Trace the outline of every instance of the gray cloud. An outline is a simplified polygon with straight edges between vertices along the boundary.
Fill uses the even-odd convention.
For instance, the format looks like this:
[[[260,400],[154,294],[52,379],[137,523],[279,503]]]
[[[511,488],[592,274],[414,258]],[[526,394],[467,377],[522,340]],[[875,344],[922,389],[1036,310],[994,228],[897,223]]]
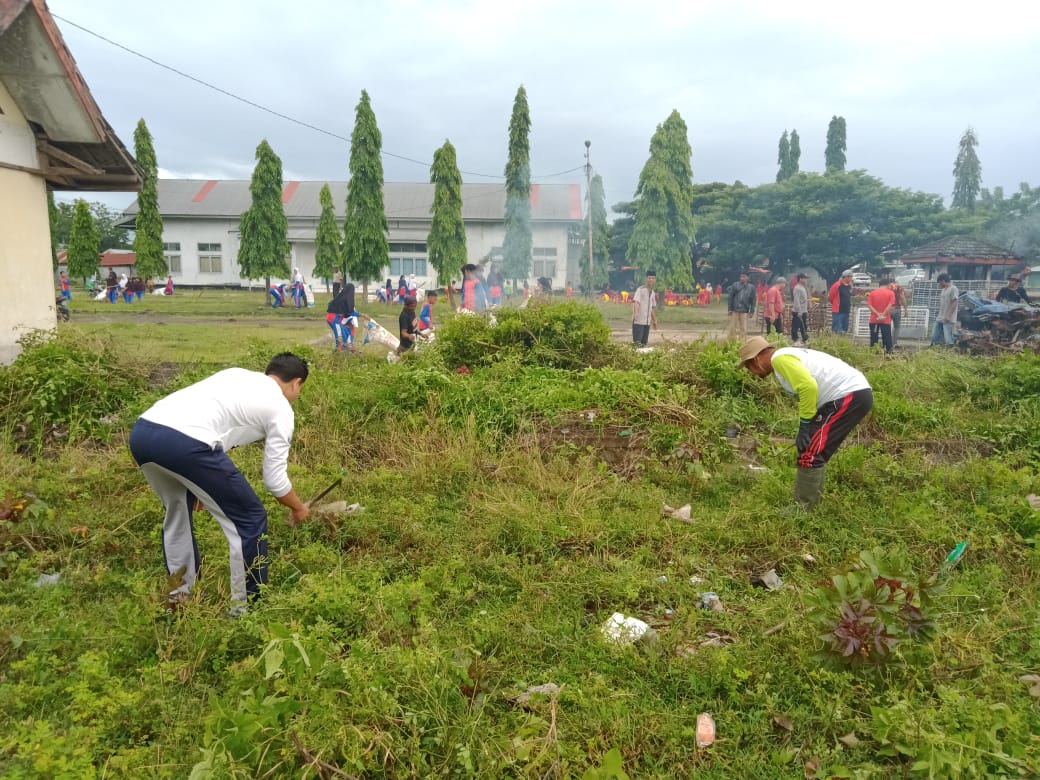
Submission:
[[[958,140],[968,124],[977,129],[984,186],[1014,189],[1020,181],[1040,182],[1035,133],[1040,117],[1032,80],[1040,68],[1040,33],[1024,22],[1015,3],[996,0],[979,7],[953,0],[940,15],[911,3],[882,0],[848,18],[824,2],[729,2],[624,4],[608,2],[502,4],[448,0],[439,3],[233,2],[126,3],[113,0],[50,0],[51,11],[162,62],[282,112],[349,138],[361,88],[371,95],[387,151],[427,161],[446,137],[453,141],[463,170],[501,175],[507,152],[507,127],[516,86],[525,83],[532,110],[532,169],[536,176],[582,165],[585,138],[593,140],[592,158],[611,203],[632,197],[653,129],[676,107],[689,125],[695,180],[758,183],[774,180],[777,141],[783,129],[799,129],[803,170],[821,170],[827,123],[837,113],[848,122],[848,162],[896,186],[949,195]],[[349,150],[344,142],[286,122],[171,74],[59,21],[63,33],[103,111],[128,145],[137,119],[144,116],[156,139],[160,167],[176,175],[249,177],[256,144],[266,137],[282,158],[287,178],[345,179]],[[387,157],[383,165],[387,180],[426,180],[427,167]],[[561,180],[581,181],[577,172]]]

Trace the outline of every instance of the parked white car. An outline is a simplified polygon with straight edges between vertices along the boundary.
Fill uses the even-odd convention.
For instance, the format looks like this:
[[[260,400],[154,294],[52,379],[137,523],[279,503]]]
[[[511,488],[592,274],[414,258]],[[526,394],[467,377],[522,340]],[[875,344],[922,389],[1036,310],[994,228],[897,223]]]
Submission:
[[[853,273],[852,278],[854,288],[855,287],[871,287],[874,283],[872,278],[869,274],[863,273]]]
[[[919,280],[924,281],[927,277],[925,269],[912,269],[898,274],[894,278],[897,284],[903,287],[910,287],[914,282]]]

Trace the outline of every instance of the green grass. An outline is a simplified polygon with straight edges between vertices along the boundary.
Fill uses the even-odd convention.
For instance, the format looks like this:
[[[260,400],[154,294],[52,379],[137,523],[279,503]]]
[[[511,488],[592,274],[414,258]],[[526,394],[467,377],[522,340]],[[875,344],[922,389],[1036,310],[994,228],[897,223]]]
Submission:
[[[197,764],[197,777],[317,777],[314,756],[348,774],[367,777],[593,777],[615,748],[631,777],[805,777],[804,763],[819,761],[819,777],[1028,777],[1040,772],[1040,711],[1019,676],[1040,673],[1038,518],[1024,497],[1039,490],[1040,409],[1016,396],[1006,377],[1038,374],[1038,360],[990,361],[928,351],[891,359],[831,338],[823,346],[864,368],[878,392],[875,412],[830,464],[825,501],[811,514],[790,511],[795,407],[773,386],[735,371],[733,345],[691,345],[648,355],[618,351],[616,366],[575,373],[508,362],[463,375],[447,370],[434,350],[391,366],[374,353],[359,360],[308,346],[311,325],[263,313],[258,323],[74,323],[70,341],[92,353],[109,348],[116,375],[75,375],[82,412],[126,392],[122,410],[89,437],[72,442],[44,433],[38,449],[20,442],[17,425],[7,426],[0,458],[0,492],[31,493],[42,502],[18,524],[0,520],[0,768],[3,777],[187,777]],[[136,414],[161,394],[226,362],[258,368],[269,351],[302,344],[315,365],[300,401],[289,474],[302,494],[314,494],[344,468],[348,479],[331,498],[359,501],[367,510],[331,527],[315,521],[293,530],[269,495],[272,585],[261,606],[242,619],[227,618],[227,543],[208,514],[195,518],[205,565],[194,601],[178,616],[162,614],[161,507],[129,457],[124,440]],[[862,549],[898,549],[927,578],[957,541],[972,543],[935,604],[939,633],[931,642],[906,643],[884,667],[849,670],[821,664],[807,610],[820,578],[848,569]],[[3,418],[54,415],[64,345],[49,360],[0,377]],[[597,629],[616,610],[654,624],[660,641],[645,649],[609,645]],[[132,354],[158,346],[188,366],[167,388],[148,383],[148,364]],[[720,434],[731,421],[758,442],[751,454],[769,470],[756,478]],[[713,712],[720,741],[698,752],[692,731],[700,711]],[[262,453],[255,445],[234,451],[234,459],[258,488]],[[547,681],[563,686],[559,695],[520,706],[515,695]],[[775,567],[786,583],[777,593],[752,588],[748,576]],[[660,518],[661,503],[694,505],[691,525]],[[706,613],[698,604],[701,591],[717,591],[728,611]],[[34,588],[39,573],[61,572],[58,586]],[[140,383],[112,388],[122,374]],[[701,646],[716,634],[726,646]]]

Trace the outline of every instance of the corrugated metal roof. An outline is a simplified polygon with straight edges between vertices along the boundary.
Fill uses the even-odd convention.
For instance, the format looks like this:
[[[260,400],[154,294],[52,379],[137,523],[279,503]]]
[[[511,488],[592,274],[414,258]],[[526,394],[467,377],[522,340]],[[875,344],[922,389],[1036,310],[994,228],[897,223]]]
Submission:
[[[979,264],[992,264],[998,261],[1005,261],[1009,264],[1019,262],[1019,258],[1008,249],[968,236],[959,235],[947,237],[914,249],[902,255],[899,259],[903,263],[958,262],[979,261]]]
[[[251,204],[248,180],[233,180],[160,179],[158,183],[159,207],[163,216],[238,218]],[[534,184],[532,188],[532,219],[536,221],[577,221],[582,219],[582,195],[580,184]],[[387,219],[391,221],[429,220],[435,185],[427,183],[389,182],[384,184],[384,203]],[[500,221],[504,219],[506,199],[504,184],[462,184],[463,218],[468,221]],[[325,181],[286,181],[283,188],[284,211],[290,219],[317,219],[320,215],[320,191]],[[347,192],[347,181],[329,181],[329,185],[338,216],[343,217]],[[138,206],[136,200],[123,212],[127,218],[136,215]]]

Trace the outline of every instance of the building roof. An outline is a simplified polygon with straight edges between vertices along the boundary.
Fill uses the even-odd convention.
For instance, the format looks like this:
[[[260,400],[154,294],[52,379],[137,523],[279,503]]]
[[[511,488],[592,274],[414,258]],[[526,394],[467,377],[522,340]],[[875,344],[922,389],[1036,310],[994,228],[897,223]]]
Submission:
[[[142,173],[133,158],[108,124],[91,94],[44,0],[0,0],[0,79],[35,133],[40,168],[28,172],[42,174],[54,189],[64,190],[137,191],[141,186]]]
[[[1015,264],[1022,261],[1008,249],[968,236],[950,236],[911,250],[900,257],[899,261],[906,264],[956,264],[989,265]]]
[[[136,264],[136,253],[131,250],[109,249],[99,254],[99,267],[106,268],[110,267],[133,266]],[[67,266],[67,250],[60,250],[56,253],[59,266]]]
[[[163,217],[237,218],[252,205],[248,180],[216,180],[160,179],[158,183],[159,209]],[[579,221],[583,218],[581,185],[576,184],[531,184],[532,221]],[[429,221],[435,186],[429,183],[387,182],[383,186],[385,212],[388,222]],[[502,221],[505,213],[506,196],[504,184],[475,183],[462,185],[463,219],[467,221]],[[290,219],[319,219],[321,211],[319,196],[324,181],[289,181],[284,183],[282,199],[285,212]],[[347,193],[347,181],[329,181],[329,185],[338,215],[342,217]],[[125,211],[120,226],[131,226],[139,206],[136,200]]]

